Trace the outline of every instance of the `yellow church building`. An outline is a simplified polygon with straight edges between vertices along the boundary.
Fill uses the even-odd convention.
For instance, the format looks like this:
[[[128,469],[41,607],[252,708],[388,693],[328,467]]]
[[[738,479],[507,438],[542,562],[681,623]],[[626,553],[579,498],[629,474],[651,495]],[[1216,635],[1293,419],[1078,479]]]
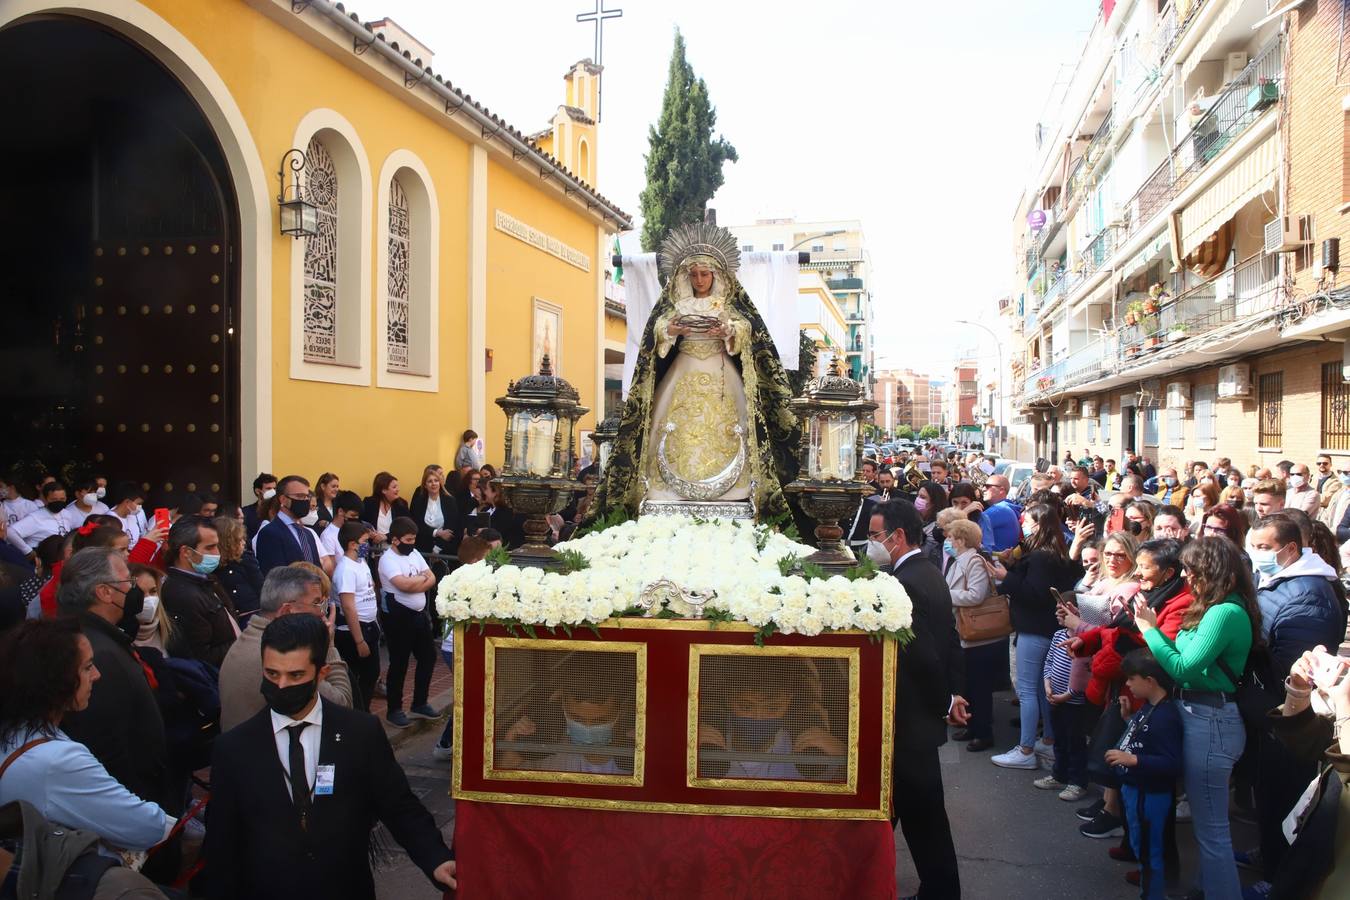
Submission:
[[[513,379],[535,370],[543,349],[596,413],[603,411],[606,352],[605,272],[613,234],[632,227],[628,215],[596,191],[598,67],[583,60],[565,75],[565,95],[547,130],[530,136],[502,120],[434,67],[432,53],[389,20],[365,20],[330,0],[0,0],[0,81],[24,86],[0,97],[0,206],[25,225],[0,244],[0,292],[8,323],[0,342],[0,424],[11,438],[6,464],[39,460],[54,468],[87,459],[101,473],[172,491],[210,490],[238,497],[258,471],[340,474],[346,487],[365,493],[374,473],[386,469],[401,477],[408,497],[426,463],[450,464],[466,427],[483,436],[487,461],[500,461],[504,420],[492,402]],[[312,206],[303,237],[281,234],[283,202],[298,194]]]

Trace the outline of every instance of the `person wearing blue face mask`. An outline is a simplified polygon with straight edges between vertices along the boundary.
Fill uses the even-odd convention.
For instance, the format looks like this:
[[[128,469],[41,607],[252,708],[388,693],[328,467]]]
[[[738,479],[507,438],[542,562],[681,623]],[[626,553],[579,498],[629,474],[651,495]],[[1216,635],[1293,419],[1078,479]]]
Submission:
[[[698,776],[779,780],[839,781],[843,778],[847,746],[827,728],[827,717],[818,698],[823,694],[820,674],[798,660],[771,658],[761,660],[730,657],[701,665]],[[784,757],[780,759],[764,759],[764,755]],[[803,764],[803,757],[810,757],[812,764]]]
[[[1289,513],[1278,513],[1260,519],[1248,537],[1250,555],[1258,576],[1257,600],[1261,613],[1261,632],[1270,654],[1272,674],[1282,678],[1304,653],[1318,646],[1337,646],[1347,630],[1345,611],[1333,588],[1337,572],[1315,553],[1304,552],[1302,529]],[[1308,781],[1316,775],[1316,764],[1301,763],[1265,730],[1258,735],[1258,768],[1256,786],[1257,825],[1261,836],[1261,862],[1266,880],[1272,880],[1280,858],[1289,847],[1282,830],[1283,820],[1296,803]]]
[[[174,644],[168,649],[172,656],[193,658],[219,668],[238,633],[234,620],[234,613],[213,575],[221,560],[218,533],[210,520],[195,516],[184,516],[173,525],[167,538],[165,558],[169,566],[161,594],[161,603],[166,613],[171,616],[175,627]]]

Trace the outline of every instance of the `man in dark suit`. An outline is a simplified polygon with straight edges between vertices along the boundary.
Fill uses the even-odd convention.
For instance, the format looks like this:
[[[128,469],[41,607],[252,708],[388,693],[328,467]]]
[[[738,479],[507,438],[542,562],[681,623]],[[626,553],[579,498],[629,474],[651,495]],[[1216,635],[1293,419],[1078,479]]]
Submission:
[[[328,630],[323,620],[310,614],[278,616],[262,633],[263,692],[269,706],[216,740],[206,854],[208,896],[222,900],[247,897],[256,900],[320,897],[337,900],[375,897],[374,883],[368,860],[371,829],[380,821],[438,890],[455,889],[455,861],[431,815],[412,792],[377,718],[320,699],[316,688],[327,672]]]
[[[879,544],[889,557],[892,575],[902,584],[911,600],[913,639],[899,651],[895,740],[892,780],[893,825],[898,819],[921,882],[917,898],[960,898],[958,865],[945,805],[938,749],[947,740],[946,720],[961,725],[968,721],[967,702],[960,695],[963,679],[962,658],[947,584],[940,570],[921,552],[924,524],[913,504],[898,496],[877,506],[870,517],[868,539]]]
[[[273,474],[263,472],[254,479],[253,488],[256,499],[254,503],[241,507],[244,515],[247,537],[251,540],[261,527],[262,521],[259,517],[258,508],[262,500],[269,499],[276,494],[277,486],[277,479]]]
[[[320,552],[317,539],[312,529],[301,521],[310,513],[312,506],[309,482],[299,475],[288,475],[279,482],[280,509],[275,520],[258,534],[256,555],[264,577],[272,569],[300,561],[320,565]]]

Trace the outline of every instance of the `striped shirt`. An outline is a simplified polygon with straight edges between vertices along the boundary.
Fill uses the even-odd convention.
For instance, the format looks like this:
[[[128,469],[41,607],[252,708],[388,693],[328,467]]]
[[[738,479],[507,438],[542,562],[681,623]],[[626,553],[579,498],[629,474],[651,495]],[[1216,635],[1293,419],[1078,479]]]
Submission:
[[[1072,638],[1067,629],[1059,629],[1051,639],[1051,645],[1044,664],[1043,677],[1049,684],[1051,693],[1056,695],[1070,692],[1070,686],[1074,666],[1091,662],[1086,659],[1076,661],[1062,644]],[[1082,704],[1084,700],[1083,690],[1076,690],[1071,693],[1067,703],[1072,704]]]

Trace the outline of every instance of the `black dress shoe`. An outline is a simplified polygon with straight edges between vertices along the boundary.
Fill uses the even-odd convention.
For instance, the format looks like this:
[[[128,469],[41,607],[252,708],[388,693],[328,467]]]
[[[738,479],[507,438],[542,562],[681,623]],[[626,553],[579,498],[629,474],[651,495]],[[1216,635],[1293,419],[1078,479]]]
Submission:
[[[967,744],[966,749],[972,752],[982,752],[993,748],[993,741],[988,739],[974,739]]]
[[[967,741],[973,739],[968,729],[962,729],[950,735],[954,741]]]

